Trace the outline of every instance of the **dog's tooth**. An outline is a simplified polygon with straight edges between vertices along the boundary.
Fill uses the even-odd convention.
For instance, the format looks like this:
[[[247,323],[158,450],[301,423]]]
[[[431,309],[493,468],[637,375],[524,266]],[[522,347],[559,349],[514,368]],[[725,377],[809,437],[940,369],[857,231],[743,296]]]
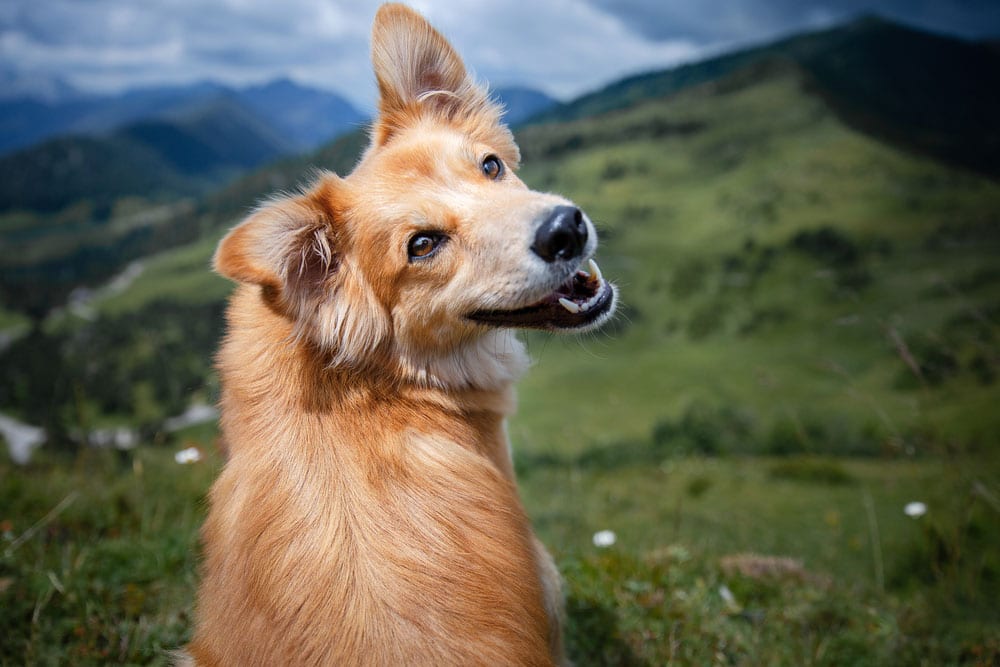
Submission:
[[[596,305],[601,298],[604,292],[603,288],[598,290],[596,293],[584,303],[580,305],[581,310],[586,311],[592,307]]]
[[[571,313],[575,314],[580,312],[580,307],[574,302],[568,299],[564,298],[560,298],[559,302],[565,309]]]
[[[603,282],[603,276],[597,264],[593,259],[589,259],[588,261],[589,275],[596,278],[599,284]]]

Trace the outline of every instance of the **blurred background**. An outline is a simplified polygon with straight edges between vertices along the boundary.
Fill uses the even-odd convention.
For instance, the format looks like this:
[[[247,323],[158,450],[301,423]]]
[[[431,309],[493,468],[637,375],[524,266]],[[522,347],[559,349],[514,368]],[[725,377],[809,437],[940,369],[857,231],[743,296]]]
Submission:
[[[580,204],[601,229],[600,265],[621,288],[622,312],[603,332],[579,338],[526,337],[535,365],[520,387],[520,410],[509,427],[525,504],[567,578],[570,653],[579,665],[1000,664],[1000,4],[989,0],[659,1],[558,0],[524,4],[427,1],[412,3],[451,39],[470,67],[503,102],[524,156],[520,175],[532,188],[562,192]],[[205,494],[221,463],[215,448],[217,380],[211,367],[230,284],[208,271],[217,239],[264,197],[309,181],[317,167],[348,174],[362,147],[376,98],[367,40],[377,2],[6,1],[0,9],[0,623],[1,664],[161,664],[188,636]]]

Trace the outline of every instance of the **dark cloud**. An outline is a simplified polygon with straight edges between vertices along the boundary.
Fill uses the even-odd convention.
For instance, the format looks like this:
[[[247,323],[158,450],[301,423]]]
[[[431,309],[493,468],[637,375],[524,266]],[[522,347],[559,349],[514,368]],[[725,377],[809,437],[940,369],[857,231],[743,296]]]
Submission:
[[[374,87],[368,57],[368,34],[379,0],[2,0],[0,4],[0,69],[22,79],[26,76],[61,78],[83,88],[104,90],[211,79],[241,85],[280,76],[342,91],[364,106],[373,105]],[[479,0],[412,0],[454,43],[477,74],[497,85],[527,84],[564,97],[578,94],[630,73],[671,66],[731,46],[761,41],[793,30],[824,26],[868,10],[936,30],[975,36],[1000,33],[1000,0],[551,0],[529,3],[498,3]]]
[[[616,16],[638,33],[655,40],[685,37],[701,42],[726,43],[753,41],[806,28],[819,27],[847,20],[864,13],[873,13],[935,31],[955,34],[971,38],[979,38],[1000,35],[1000,0],[738,0],[701,0],[694,2],[687,0],[587,0],[593,5]]]
[[[238,85],[288,75],[319,86],[346,88],[368,87],[370,76],[365,69],[369,25],[378,3],[374,0],[348,3],[331,0],[296,0],[244,2],[206,2],[202,0],[44,0],[8,0],[0,6],[0,57],[5,69],[37,76],[63,78],[84,89],[113,90],[131,86],[183,83],[209,78]]]

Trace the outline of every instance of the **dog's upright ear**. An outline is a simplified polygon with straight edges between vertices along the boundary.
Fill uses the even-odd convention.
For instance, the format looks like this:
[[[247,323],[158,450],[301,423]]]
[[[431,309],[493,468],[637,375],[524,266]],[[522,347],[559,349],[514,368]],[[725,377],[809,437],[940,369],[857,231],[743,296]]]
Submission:
[[[386,4],[379,9],[374,20],[372,35],[372,59],[380,93],[380,111],[384,114],[404,109],[428,93],[440,93],[446,100],[460,93],[470,82],[462,60],[443,36],[438,32],[419,14],[402,4]]]
[[[390,3],[382,6],[376,14],[372,34],[372,59],[380,93],[379,116],[374,126],[373,141],[374,146],[383,145],[398,131],[415,123],[423,114],[434,113],[440,118],[455,120],[474,118],[482,125],[500,125],[500,109],[468,73],[460,57],[446,39],[419,14],[403,5]]]

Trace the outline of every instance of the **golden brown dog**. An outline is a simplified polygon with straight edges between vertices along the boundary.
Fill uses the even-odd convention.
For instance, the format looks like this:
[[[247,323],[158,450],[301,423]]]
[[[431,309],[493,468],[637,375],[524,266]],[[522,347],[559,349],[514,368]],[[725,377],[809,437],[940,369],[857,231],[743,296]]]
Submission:
[[[229,459],[211,491],[195,632],[182,661],[199,665],[542,665],[563,662],[560,633],[561,597],[558,572],[533,534],[516,489],[503,421],[514,407],[512,384],[527,364],[514,327],[585,331],[609,318],[617,296],[590,259],[597,245],[593,226],[580,210],[561,197],[530,191],[514,174],[520,154],[495,105],[469,75],[452,47],[418,15],[401,5],[385,5],[374,20],[372,54],[381,97],[369,147],[350,176],[323,175],[304,194],[268,202],[222,240],[214,260],[217,271],[239,283],[228,310],[228,331],[217,360],[222,382],[222,427]]]

